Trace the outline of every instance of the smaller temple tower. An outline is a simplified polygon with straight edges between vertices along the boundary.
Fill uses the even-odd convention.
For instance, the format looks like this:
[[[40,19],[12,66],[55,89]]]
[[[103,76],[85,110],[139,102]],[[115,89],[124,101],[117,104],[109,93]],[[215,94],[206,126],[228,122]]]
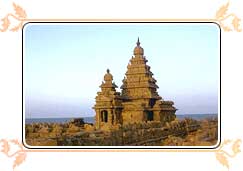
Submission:
[[[119,92],[115,92],[117,87],[113,81],[113,77],[110,73],[109,69],[107,69],[107,72],[104,77],[104,83],[103,80],[101,85],[100,86],[101,90],[102,91],[97,93],[95,106],[92,108],[96,110],[95,124],[96,128],[100,128],[104,126],[107,127],[118,124],[122,124],[122,118],[121,114],[122,110],[122,102],[121,97]]]

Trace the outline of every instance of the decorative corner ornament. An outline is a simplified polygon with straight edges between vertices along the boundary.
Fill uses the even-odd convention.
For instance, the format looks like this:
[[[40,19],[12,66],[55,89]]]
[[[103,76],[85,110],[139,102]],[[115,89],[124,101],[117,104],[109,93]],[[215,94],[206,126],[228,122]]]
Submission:
[[[2,139],[0,141],[0,153],[2,153],[8,158],[14,158],[12,165],[13,170],[18,166],[22,164],[25,160],[27,155],[27,152],[25,150],[23,145],[18,140],[14,139],[10,140]],[[12,147],[15,146],[17,147],[17,149]],[[0,162],[1,164],[1,160]]]
[[[234,13],[229,13],[228,15],[227,11],[228,13],[229,3],[230,5],[229,0],[226,4],[221,6],[216,13],[215,17],[217,21],[222,28],[223,30],[228,32],[230,31],[234,31],[241,32],[242,30],[240,26],[240,23],[241,19],[237,17]],[[228,23],[228,26],[227,23],[225,22],[230,20],[231,22],[230,27]]]
[[[0,32],[4,32],[9,31],[16,32],[21,29],[27,16],[25,10],[21,7],[18,5],[14,3],[12,4],[15,12],[13,15],[13,13],[9,13],[5,15],[5,17],[1,19],[1,23],[2,23],[0,27]],[[17,21],[17,24],[11,27],[10,26],[11,24],[10,19],[13,19]]]
[[[222,165],[228,169],[229,171],[230,165],[229,160],[230,158],[234,158],[238,155],[237,154],[241,152],[240,147],[240,145],[242,141],[241,139],[231,140],[227,139],[226,141],[225,139],[217,151],[215,152],[216,158],[220,163]],[[230,151],[226,151],[224,148],[228,145],[230,145],[231,149]]]

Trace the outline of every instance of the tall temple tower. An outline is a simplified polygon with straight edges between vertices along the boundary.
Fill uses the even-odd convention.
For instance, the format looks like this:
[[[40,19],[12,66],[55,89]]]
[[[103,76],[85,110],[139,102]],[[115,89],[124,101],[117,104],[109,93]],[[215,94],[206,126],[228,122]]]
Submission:
[[[150,70],[150,66],[146,65],[147,61],[144,55],[144,49],[140,46],[140,42],[138,37],[137,45],[134,49],[134,55],[128,64],[127,69],[126,76],[123,81],[123,85],[121,86],[122,92],[121,96],[124,98],[123,106],[123,110],[122,114],[124,123],[131,123],[141,121],[153,121],[151,120],[160,121],[169,121],[174,120],[175,116],[175,112],[176,110],[173,106],[173,102],[169,101],[164,101],[159,95],[157,91],[158,86],[156,85],[156,81],[153,77],[153,73]]]
[[[138,37],[136,48],[135,46],[134,51],[134,55],[130,61],[127,67],[127,71],[123,80],[123,85],[121,86],[122,92],[121,94],[115,91],[116,85],[112,81],[113,77],[108,71],[104,78],[105,82],[100,86],[103,92],[98,92],[98,96],[96,98],[96,104],[94,108],[96,111],[96,126],[100,128],[100,125],[108,124],[113,125],[117,123],[123,124],[139,122],[155,121],[159,121],[164,123],[169,122],[175,119],[175,113],[177,109],[172,105],[175,104],[171,101],[166,101],[158,94],[157,89],[156,81],[153,77],[153,74],[150,70],[150,66],[147,65],[147,61],[144,55],[144,49],[140,46],[140,42]],[[114,123],[114,118],[116,118]]]

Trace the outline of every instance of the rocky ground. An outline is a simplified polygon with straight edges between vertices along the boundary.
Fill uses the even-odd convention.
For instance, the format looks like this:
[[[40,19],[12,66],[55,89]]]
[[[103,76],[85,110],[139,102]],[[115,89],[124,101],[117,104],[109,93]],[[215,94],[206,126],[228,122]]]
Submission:
[[[200,127],[197,131],[189,133],[189,134],[182,138],[182,137],[169,136],[168,138],[161,143],[161,145],[172,146],[212,146],[217,144],[218,138],[218,119],[216,118],[206,118],[206,119],[199,121],[200,125]]]
[[[112,131],[96,130],[92,124],[85,124],[82,119],[77,119],[67,123],[62,124],[52,123],[44,123],[26,124],[25,132],[26,136],[26,144],[34,146],[68,146],[103,145],[138,145],[145,146],[143,145],[154,146],[152,145],[161,146],[211,146],[217,144],[218,132],[218,122],[217,118],[209,118],[199,121],[188,118],[184,120],[177,120],[164,125],[159,122],[138,123],[122,126],[114,127]]]

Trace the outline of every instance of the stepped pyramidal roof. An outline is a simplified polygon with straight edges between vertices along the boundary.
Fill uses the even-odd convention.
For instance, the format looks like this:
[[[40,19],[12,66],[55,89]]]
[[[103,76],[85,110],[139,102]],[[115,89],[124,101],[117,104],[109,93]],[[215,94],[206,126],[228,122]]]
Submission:
[[[130,61],[130,62],[127,67],[126,77],[124,77],[123,81],[123,85],[121,86],[122,92],[122,96],[127,99],[135,99],[144,98],[151,99],[149,98],[156,99],[163,99],[158,95],[157,90],[158,86],[156,83],[156,79],[153,78],[153,74],[150,70],[150,65],[149,67],[146,63],[148,62],[145,56],[144,55],[144,50],[140,45],[139,37],[137,41],[137,45],[134,49],[134,56]]]

